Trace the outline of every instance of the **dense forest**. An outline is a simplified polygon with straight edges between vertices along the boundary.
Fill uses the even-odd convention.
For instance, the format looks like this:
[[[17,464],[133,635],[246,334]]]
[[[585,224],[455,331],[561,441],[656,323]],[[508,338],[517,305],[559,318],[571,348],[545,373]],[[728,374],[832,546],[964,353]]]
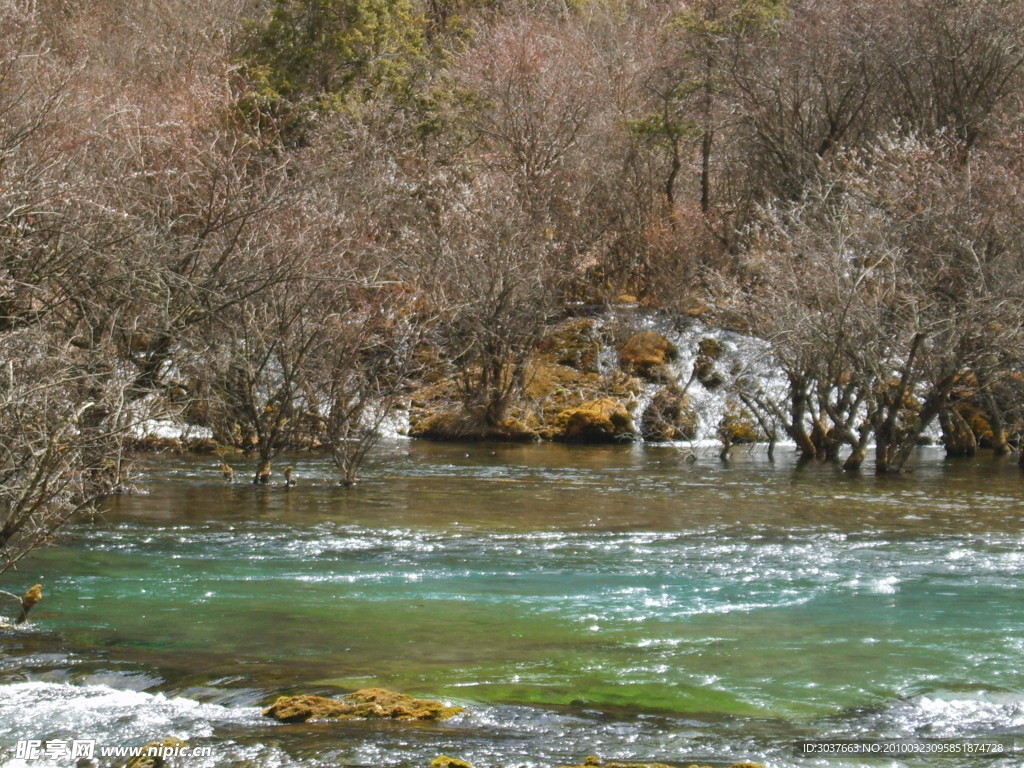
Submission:
[[[257,480],[267,481],[274,457],[315,435],[351,483],[382,422],[423,386],[442,387],[464,436],[500,436],[530,386],[531,357],[571,308],[628,301],[669,318],[690,318],[764,339],[787,383],[781,395],[750,375],[730,379],[731,395],[765,439],[789,439],[804,459],[838,460],[854,471],[872,454],[877,473],[898,472],[927,428],[940,424],[949,453],[1019,448],[1024,404],[1024,154],[1024,5],[1016,0],[387,0],[3,0],[0,17],[0,574],[95,498],[130,487],[125,455],[146,419],[173,412],[258,457]]]

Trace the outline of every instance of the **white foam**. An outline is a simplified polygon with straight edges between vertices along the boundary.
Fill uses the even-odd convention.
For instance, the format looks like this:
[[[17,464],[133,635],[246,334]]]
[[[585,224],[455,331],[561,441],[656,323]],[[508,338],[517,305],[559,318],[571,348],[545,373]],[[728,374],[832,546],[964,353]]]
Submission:
[[[64,683],[25,682],[0,686],[0,711],[5,712],[0,722],[0,738],[14,741],[26,739],[95,739],[100,743],[116,745],[173,737],[185,740],[212,736],[215,726],[229,724],[260,724],[259,708],[231,708],[220,705],[200,703],[189,699],[135,691],[115,689],[105,685],[78,686]]]
[[[1024,696],[1019,693],[979,691],[970,693],[938,691],[908,699],[889,708],[881,714],[881,727],[891,732],[886,735],[910,738],[918,737],[955,738],[990,733],[1007,733],[1024,728]]]

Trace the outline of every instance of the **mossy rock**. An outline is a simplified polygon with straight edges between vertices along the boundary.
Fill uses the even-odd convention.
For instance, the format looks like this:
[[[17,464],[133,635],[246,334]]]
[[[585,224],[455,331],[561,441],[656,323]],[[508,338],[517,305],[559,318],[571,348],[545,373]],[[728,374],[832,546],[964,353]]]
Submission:
[[[620,367],[626,372],[636,375],[653,382],[667,383],[671,378],[671,373],[667,367],[668,363],[678,359],[679,353],[674,344],[661,334],[653,331],[642,331],[631,336],[619,350]]]
[[[448,706],[438,701],[414,699],[410,696],[379,688],[361,689],[338,700],[314,695],[280,697],[269,707],[263,711],[264,715],[282,722],[295,723],[313,720],[382,719],[403,720],[445,720],[461,712],[461,708]]]
[[[705,357],[698,357],[695,362],[694,369],[695,378],[708,390],[715,390],[721,387],[725,382],[725,378],[717,369],[713,360]]]
[[[721,344],[718,340],[710,337],[703,337],[698,343],[698,356],[707,358],[713,361],[720,359],[723,351]]]
[[[574,319],[558,325],[550,329],[541,340],[537,348],[537,355],[548,361],[584,373],[598,373],[599,367],[600,342],[596,333],[594,321],[590,319]]]
[[[485,426],[481,419],[464,411],[440,411],[419,414],[416,418],[411,419],[409,434],[413,437],[441,441],[465,441],[492,440],[510,442],[528,442],[538,439],[537,432],[519,418],[507,418],[493,426]]]
[[[565,442],[594,443],[619,442],[632,439],[634,435],[631,416],[622,403],[609,397],[587,402],[575,408],[568,409],[559,414],[554,423],[554,438]]]
[[[757,442],[760,436],[752,414],[735,403],[730,401],[727,406],[717,430],[719,438],[726,444],[748,444]]]
[[[186,449],[191,452],[202,454],[212,454],[221,450],[221,446],[219,442],[212,438],[193,438],[186,443]]]
[[[187,747],[187,743],[177,738],[170,737],[159,741],[150,742],[141,747],[140,755],[130,758],[123,768],[168,768],[172,763],[163,753],[170,750],[180,750]],[[157,754],[146,754],[151,751]]]
[[[690,404],[687,396],[679,386],[671,385],[658,391],[641,416],[640,425],[642,439],[649,442],[660,442],[678,440],[691,440],[696,436],[698,422],[696,413]]]
[[[472,768],[472,766],[467,762],[457,758],[450,757],[446,755],[441,755],[430,761],[429,766],[431,768]]]

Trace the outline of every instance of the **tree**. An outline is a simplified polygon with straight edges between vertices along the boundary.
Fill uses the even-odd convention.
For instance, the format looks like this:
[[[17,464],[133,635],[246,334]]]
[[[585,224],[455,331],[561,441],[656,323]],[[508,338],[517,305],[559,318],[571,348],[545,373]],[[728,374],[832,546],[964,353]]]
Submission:
[[[79,512],[90,509],[99,498],[123,487],[125,470],[120,465],[124,442],[130,434],[137,414],[130,410],[124,396],[127,380],[107,374],[90,353],[78,350],[40,326],[4,333],[0,347],[0,471],[0,575],[11,568],[31,550],[49,541],[57,529]]]
[[[242,49],[242,60],[253,91],[242,103],[243,110],[253,115],[257,124],[264,123],[288,145],[300,145],[307,140],[312,120],[318,112],[335,110],[385,95],[400,96],[409,94],[412,80],[425,54],[426,21],[407,0],[276,0],[263,20],[251,26]]]
[[[767,34],[785,14],[785,0],[701,0],[690,4],[674,16],[663,31],[666,43],[663,62],[653,74],[648,86],[658,106],[648,118],[635,124],[636,129],[662,139],[669,153],[669,169],[664,185],[665,198],[670,211],[676,206],[676,183],[684,165],[684,144],[696,141],[699,147],[699,197],[701,211],[706,214],[711,210],[714,144],[719,126],[727,119],[730,90],[735,74],[752,42]]]
[[[488,434],[500,426],[524,387],[527,357],[558,310],[558,300],[565,272],[559,265],[557,245],[509,191],[500,178],[484,173],[435,218],[423,239],[421,255],[438,277],[432,286],[440,306],[444,306],[444,321],[439,328],[441,348],[454,365],[467,420],[465,434]]]
[[[423,372],[418,353],[420,344],[430,325],[430,318],[424,317],[412,285],[347,286],[342,301],[336,302],[327,318],[325,343],[320,345],[318,357],[311,361],[314,385],[320,393],[325,437],[343,485],[350,486],[357,482],[359,472],[369,453],[381,438],[386,425],[413,386],[414,377]]]
[[[44,55],[32,15],[7,7],[0,14],[0,172],[0,564],[0,574],[12,569],[30,550],[44,543],[77,512],[91,509],[98,497],[127,487],[122,447],[136,420],[145,416],[143,407],[131,408],[126,393],[130,383],[111,342],[89,344],[68,317],[92,298],[80,279],[82,269],[94,264],[93,254],[105,242],[96,235],[109,229],[109,214],[93,205],[96,184],[81,170],[76,119],[83,115],[73,100],[75,72]]]
[[[1006,373],[1005,365],[1017,357],[1023,325],[1019,277],[1024,265],[1020,226],[993,212],[1015,205],[1011,185],[990,158],[976,152],[970,168],[957,163],[960,144],[891,138],[870,152],[841,154],[798,203],[779,203],[767,213],[764,226],[752,240],[746,272],[750,327],[760,327],[790,375],[790,418],[783,420],[805,455],[834,455],[836,443],[849,446],[848,469],[860,466],[870,437],[875,442],[875,470],[881,474],[900,471],[925,430],[951,408],[953,391],[964,381],[989,382]],[[756,392],[749,397],[782,418],[781,404]],[[819,415],[808,417],[811,405]]]

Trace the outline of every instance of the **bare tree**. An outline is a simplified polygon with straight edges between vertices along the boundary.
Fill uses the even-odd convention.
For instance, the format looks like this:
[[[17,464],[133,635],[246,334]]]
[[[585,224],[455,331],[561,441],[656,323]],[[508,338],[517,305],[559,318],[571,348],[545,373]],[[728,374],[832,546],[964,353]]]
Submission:
[[[320,394],[325,436],[343,485],[354,486],[366,458],[382,437],[388,422],[406,399],[415,376],[422,372],[418,350],[430,320],[419,314],[415,305],[416,295],[409,285],[347,286],[343,301],[335,301],[326,321],[325,338],[312,362],[314,387]]]
[[[111,374],[94,359],[38,326],[4,333],[0,345],[0,545],[0,575],[11,568],[32,549],[49,541],[55,531],[76,513],[90,508],[97,499],[124,486],[124,468],[120,465],[124,443],[133,426],[133,413],[127,406],[125,392],[126,378]]]
[[[746,269],[751,327],[759,327],[776,349],[780,360],[801,361],[789,367],[791,409],[785,414],[779,402],[762,401],[786,426],[805,455],[834,455],[837,442],[849,446],[848,469],[860,466],[870,437],[875,442],[875,468],[879,474],[901,470],[924,431],[950,407],[953,389],[969,375],[987,381],[998,375],[996,368],[1019,348],[1021,328],[1019,281],[1007,279],[1023,267],[1017,225],[1000,222],[991,214],[997,198],[1009,202],[1009,187],[978,171],[987,159],[979,155],[972,169],[955,162],[960,145],[893,139],[864,154],[844,154],[798,204],[780,204],[766,216],[767,227],[754,236]]]

